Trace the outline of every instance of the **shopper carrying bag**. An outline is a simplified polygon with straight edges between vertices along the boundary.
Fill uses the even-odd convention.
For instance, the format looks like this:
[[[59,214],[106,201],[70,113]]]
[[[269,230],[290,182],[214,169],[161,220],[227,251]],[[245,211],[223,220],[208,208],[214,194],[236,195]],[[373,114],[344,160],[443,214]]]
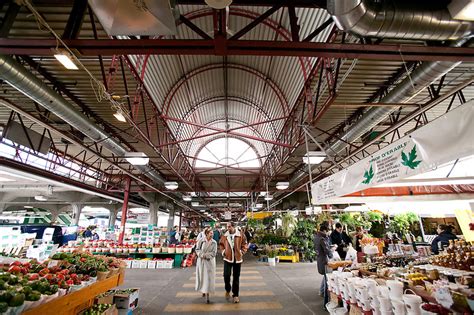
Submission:
[[[221,236],[219,245],[224,261],[224,278],[226,294],[225,295],[226,299],[230,300],[230,293],[232,290],[233,303],[239,303],[239,286],[241,267],[243,260],[243,256],[247,250],[247,241],[245,235],[241,232],[240,228],[236,227],[234,223],[228,221],[227,226],[227,230],[225,234]],[[232,286],[230,280],[232,274],[233,276]]]
[[[217,251],[217,243],[212,239],[213,234],[212,230],[208,228],[204,230],[204,239],[200,240],[196,248],[196,253],[198,257],[196,265],[196,281],[195,290],[201,292],[204,298],[206,296],[206,301],[209,305],[210,301],[209,298],[209,294],[215,292],[215,281],[216,263],[215,259]]]

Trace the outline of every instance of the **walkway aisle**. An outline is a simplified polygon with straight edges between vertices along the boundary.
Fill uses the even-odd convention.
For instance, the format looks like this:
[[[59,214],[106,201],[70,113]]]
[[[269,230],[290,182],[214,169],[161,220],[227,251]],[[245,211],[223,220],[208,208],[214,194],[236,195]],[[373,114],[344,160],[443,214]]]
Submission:
[[[127,270],[124,287],[141,287],[139,304],[141,309],[133,314],[224,314],[228,315],[239,314],[283,314],[287,315],[312,314],[324,314],[321,308],[322,299],[316,295],[318,286],[316,275],[307,273],[314,270],[314,266],[307,264],[281,264],[276,268],[271,268],[262,263],[252,261],[243,263],[240,281],[240,304],[234,304],[227,301],[224,296],[223,265],[218,263],[216,274],[216,293],[210,297],[211,303],[207,304],[199,292],[194,291],[195,275],[195,268],[180,270]]]

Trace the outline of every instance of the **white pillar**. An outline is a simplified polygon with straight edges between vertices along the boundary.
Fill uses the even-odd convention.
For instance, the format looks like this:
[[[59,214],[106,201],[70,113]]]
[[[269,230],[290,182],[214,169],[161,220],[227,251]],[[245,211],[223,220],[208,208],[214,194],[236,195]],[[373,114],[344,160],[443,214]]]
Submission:
[[[115,228],[116,218],[117,220],[117,214],[119,210],[120,209],[113,208],[109,208],[109,216],[108,227],[112,229]]]
[[[150,202],[149,211],[149,224],[154,225],[152,226],[157,226],[158,222],[158,215],[159,203],[155,202],[151,203]]]
[[[78,203],[74,203],[72,204],[73,214],[73,222],[76,227],[79,223],[80,217],[81,211],[82,213],[83,204]]]

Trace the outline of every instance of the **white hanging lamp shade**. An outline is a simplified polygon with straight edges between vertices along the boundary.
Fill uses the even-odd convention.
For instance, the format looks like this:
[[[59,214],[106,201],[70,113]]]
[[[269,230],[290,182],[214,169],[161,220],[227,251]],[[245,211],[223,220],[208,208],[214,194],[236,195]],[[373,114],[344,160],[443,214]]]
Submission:
[[[232,3],[232,0],[205,0],[206,4],[212,8],[215,9],[223,9],[228,6]]]

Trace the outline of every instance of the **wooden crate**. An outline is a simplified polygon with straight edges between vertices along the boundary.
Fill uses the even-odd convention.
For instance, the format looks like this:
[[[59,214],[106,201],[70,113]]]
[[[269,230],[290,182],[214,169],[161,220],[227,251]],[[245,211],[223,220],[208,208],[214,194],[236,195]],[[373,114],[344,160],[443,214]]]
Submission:
[[[42,304],[37,307],[28,310],[21,315],[59,315],[57,314],[66,315],[76,315],[81,311],[93,305],[96,296],[113,288],[123,283],[124,279],[124,274],[123,272],[104,280],[98,281],[91,285],[61,297],[56,298],[46,303]]]
[[[329,291],[330,297],[330,301],[332,302],[339,303],[339,299],[336,293],[330,292]]]
[[[349,315],[362,315],[364,314],[362,308],[361,308],[356,305],[351,305],[350,308]]]

